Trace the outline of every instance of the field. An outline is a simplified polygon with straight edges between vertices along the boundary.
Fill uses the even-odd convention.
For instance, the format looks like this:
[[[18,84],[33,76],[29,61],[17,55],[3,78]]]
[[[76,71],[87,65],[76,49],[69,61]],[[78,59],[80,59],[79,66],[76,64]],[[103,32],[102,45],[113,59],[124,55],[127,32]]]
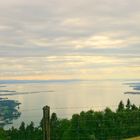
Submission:
[[[124,139],[127,140],[140,140],[140,137],[136,137],[134,138]]]

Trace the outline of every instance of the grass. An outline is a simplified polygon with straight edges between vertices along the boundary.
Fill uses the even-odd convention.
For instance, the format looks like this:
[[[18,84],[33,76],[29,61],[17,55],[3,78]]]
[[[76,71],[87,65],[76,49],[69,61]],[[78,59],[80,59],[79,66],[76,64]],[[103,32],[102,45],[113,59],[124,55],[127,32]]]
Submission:
[[[133,137],[135,138],[124,139],[127,140],[140,140],[140,137]]]

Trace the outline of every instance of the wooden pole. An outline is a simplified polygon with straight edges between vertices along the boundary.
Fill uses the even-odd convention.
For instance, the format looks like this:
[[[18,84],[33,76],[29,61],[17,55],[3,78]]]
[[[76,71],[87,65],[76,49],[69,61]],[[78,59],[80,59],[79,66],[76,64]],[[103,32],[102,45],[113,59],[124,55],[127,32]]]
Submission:
[[[43,140],[50,140],[50,107],[49,106],[45,106],[44,108],[43,106]]]

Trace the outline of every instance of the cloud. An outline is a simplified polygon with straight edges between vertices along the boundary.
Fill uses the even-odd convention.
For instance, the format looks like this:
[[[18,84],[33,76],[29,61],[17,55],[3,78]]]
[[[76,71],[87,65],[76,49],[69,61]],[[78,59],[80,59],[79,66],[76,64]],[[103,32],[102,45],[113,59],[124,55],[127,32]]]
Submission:
[[[39,79],[37,80],[46,79],[50,80],[53,79],[74,79],[72,78],[80,79],[84,79],[88,78],[89,79],[102,77],[103,79],[108,77],[113,78],[113,77],[117,78],[121,77],[121,76],[126,78],[128,76],[139,77],[139,73],[140,67],[139,63],[140,59],[139,57],[128,57],[106,56],[48,56],[46,57],[22,57],[17,59],[16,57],[4,58],[0,59],[1,71],[0,75],[1,79],[13,79]]]
[[[0,0],[1,4],[0,9],[0,65],[1,63],[0,72],[1,79],[5,79],[9,78],[14,79],[40,79],[45,77],[47,79],[59,79],[75,77],[79,78],[83,78],[83,73],[86,73],[85,78],[96,77],[116,77],[132,77],[134,71],[134,77],[139,77],[138,70],[139,70],[140,48],[140,35],[139,31],[140,17],[140,1],[122,0],[112,0],[114,1],[106,0],[64,0],[45,0],[37,1],[29,0],[31,1],[23,0],[6,0],[4,1]],[[127,71],[126,74],[122,71]],[[120,71],[116,69],[119,67]]]
[[[78,29],[76,28],[84,28],[90,26],[90,21],[86,20],[88,19],[74,18],[67,18],[69,19],[64,19],[64,21],[62,21],[61,25],[67,27],[74,28]]]

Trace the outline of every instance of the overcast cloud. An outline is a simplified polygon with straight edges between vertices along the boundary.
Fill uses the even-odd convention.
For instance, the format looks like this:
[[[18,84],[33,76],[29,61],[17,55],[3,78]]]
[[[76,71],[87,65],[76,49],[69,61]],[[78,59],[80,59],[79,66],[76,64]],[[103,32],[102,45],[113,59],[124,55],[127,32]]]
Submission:
[[[0,0],[0,75],[0,79],[75,79],[86,79],[127,78],[140,78],[140,23],[140,0],[82,0],[41,0],[37,1],[29,0],[31,1],[23,0]]]

